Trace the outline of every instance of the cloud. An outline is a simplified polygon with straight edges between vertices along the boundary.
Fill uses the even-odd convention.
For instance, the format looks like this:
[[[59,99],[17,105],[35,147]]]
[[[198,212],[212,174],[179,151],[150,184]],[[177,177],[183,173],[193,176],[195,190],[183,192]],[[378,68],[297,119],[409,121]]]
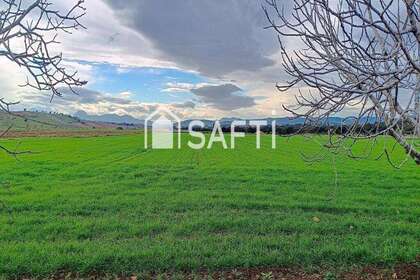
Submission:
[[[9,102],[15,102],[20,101],[22,92],[28,88],[23,88],[18,86],[25,84],[26,79],[24,73],[21,68],[20,68],[15,64],[4,57],[0,57],[0,97]]]
[[[194,89],[200,88],[200,87],[213,85],[214,84],[206,83],[199,83],[197,84],[191,83],[190,83],[170,82],[166,84],[164,90],[163,88],[162,92],[176,93],[189,92]]]
[[[131,100],[123,97],[114,97],[114,96],[85,88],[78,88],[73,90],[78,94],[75,94],[68,89],[64,87],[61,91],[63,95],[63,98],[58,98],[57,101],[58,103],[62,102],[66,103],[71,102],[75,102],[81,104],[98,104],[102,102],[107,102],[112,103],[118,105],[126,105],[131,103]]]
[[[199,83],[197,84],[189,83],[168,82],[163,92],[175,93],[192,92],[194,95],[202,105],[207,105],[217,109],[225,111],[251,107],[256,105],[255,100],[261,98],[257,96],[252,97],[241,94],[242,89],[233,84],[224,84],[220,85],[208,83]],[[188,104],[194,104],[194,108],[196,104],[192,102]]]
[[[115,11],[117,16],[123,24],[145,37],[155,48],[161,52],[164,58],[188,69],[194,69],[205,75],[216,77],[223,76],[235,71],[255,71],[274,64],[273,60],[268,57],[277,50],[278,46],[272,33],[262,30],[266,23],[260,1],[250,0],[227,0],[223,1],[205,0],[200,1],[186,0],[156,0],[152,1],[146,0],[105,0]]]
[[[231,84],[224,84],[222,85],[210,86],[208,85],[193,89],[190,91],[194,94],[199,98],[201,102],[208,104],[213,107],[220,110],[233,110],[250,107],[256,105],[254,98],[248,96],[237,94],[242,91],[238,86]]]
[[[77,77],[82,80],[87,81],[88,81],[89,85],[91,85],[95,83],[95,77],[94,73],[93,75],[94,69],[93,65],[86,63],[80,63],[76,61],[73,61],[63,60],[62,65],[62,67],[64,67],[68,73],[72,73],[77,72]]]
[[[154,67],[177,68],[174,63],[164,59],[158,50],[154,48],[151,42],[141,34],[125,26],[109,6],[102,0],[89,0],[82,4],[86,7],[87,13],[80,20],[87,29],[80,29],[69,34],[64,33],[60,33],[58,39],[62,44],[56,45],[54,51],[63,53],[65,58],[69,58],[91,62],[108,63],[125,66],[138,67]],[[53,7],[58,10],[67,11],[77,0],[71,0],[69,1],[55,1]]]
[[[15,63],[4,57],[0,57],[0,98],[3,98],[8,101],[26,103],[30,103],[32,99],[27,99],[28,95],[35,95],[45,99],[49,102],[51,97],[51,92],[47,91],[38,91],[28,86],[24,87],[27,79],[33,81],[32,76],[25,69],[20,67]],[[95,83],[92,66],[88,64],[82,64],[78,62],[63,60],[62,64],[67,70],[70,73],[78,72],[78,76],[83,80],[88,80],[90,85],[91,84]],[[7,73],[7,75],[3,74]]]
[[[114,95],[84,88],[75,89],[76,94],[67,89],[62,89],[63,97],[56,97],[50,102],[51,95],[45,94],[41,94],[34,92],[26,93],[24,100],[31,100],[31,103],[22,103],[20,109],[26,108],[30,110],[51,111],[55,111],[72,114],[82,111],[92,115],[115,114],[120,116],[129,115],[139,119],[144,119],[158,108],[162,107],[172,111],[180,116],[187,116],[191,114],[191,110],[196,108],[196,104],[192,101],[188,101],[181,103],[149,103],[141,102],[137,100],[133,100],[130,92],[124,92]]]
[[[129,114],[135,116],[143,116],[156,108],[150,104],[147,104],[132,100],[126,94],[126,92],[121,93],[116,96],[84,88],[79,88],[75,89],[76,94],[67,89],[63,88],[61,91],[63,95],[62,97],[56,97],[50,102],[51,95],[35,93],[27,93],[24,100],[31,100],[30,103],[24,103],[21,105],[27,105],[29,109],[34,109],[46,111],[58,111],[71,114],[81,110],[94,114],[114,113],[117,114]]]
[[[119,93],[119,96],[123,98],[129,98],[133,96],[133,93],[128,91],[123,92]]]
[[[25,72],[0,62],[0,72],[8,75],[0,75],[0,97],[6,97],[11,101],[20,100],[23,107],[58,111],[69,113],[81,110],[94,114],[112,113],[129,114],[138,117],[147,113],[151,106],[166,106],[178,111],[184,110],[197,116],[222,117],[228,115],[241,116],[251,116],[255,113],[269,115],[268,109],[274,106],[279,107],[284,99],[278,98],[274,86],[275,82],[285,80],[279,63],[278,44],[273,32],[262,29],[267,23],[261,9],[262,0],[226,0],[222,1],[208,0],[124,0],[90,0],[84,2],[88,12],[82,19],[83,24],[89,29],[76,31],[71,34],[60,33],[58,38],[61,43],[51,50],[56,53],[63,52],[64,59],[72,59],[65,64],[69,71],[78,70],[81,78],[89,81],[88,85],[91,89],[79,90],[79,95],[67,94],[62,98],[56,98],[50,103],[51,94],[15,86],[25,82]],[[148,95],[147,88],[134,87],[129,80],[130,75],[134,75],[136,68],[150,66],[157,68],[177,68],[186,73],[203,74],[198,79],[181,76],[184,83],[168,83],[161,89],[156,90],[168,93],[167,97],[159,92],[155,100]],[[117,69],[117,75],[97,71],[97,63],[112,63]],[[76,0],[54,2],[54,9],[66,11]],[[105,87],[104,79],[116,81],[115,87]],[[147,96],[148,104],[135,100],[136,97]],[[267,99],[270,94],[276,95],[276,105]],[[91,88],[110,90],[112,94],[95,91]],[[120,87],[119,79],[128,83]],[[198,80],[208,83],[193,83]],[[265,101],[259,96],[268,96]],[[176,93],[188,93],[182,96]],[[282,0],[282,4],[290,1]]]
[[[188,92],[195,88],[196,85],[191,83],[182,83],[174,82],[170,82],[165,85],[166,87],[161,91],[164,92],[168,92],[172,93],[181,92]]]
[[[187,109],[193,109],[197,106],[196,105],[194,102],[190,101],[187,101],[183,103],[175,103],[171,105],[176,108]]]

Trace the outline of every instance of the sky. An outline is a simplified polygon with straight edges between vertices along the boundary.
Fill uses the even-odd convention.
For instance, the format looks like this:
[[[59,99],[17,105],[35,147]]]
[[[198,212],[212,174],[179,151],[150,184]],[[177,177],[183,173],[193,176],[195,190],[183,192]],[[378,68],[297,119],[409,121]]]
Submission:
[[[172,110],[183,118],[207,118],[236,117],[250,118],[288,115],[281,107],[294,103],[293,92],[287,94],[278,92],[275,87],[277,82],[283,82],[287,79],[281,66],[280,53],[277,37],[272,30],[263,29],[268,24],[261,6],[262,0],[136,0],[86,0],[85,6],[87,13],[81,21],[88,28],[68,34],[59,34],[60,45],[54,47],[53,52],[62,52],[65,59],[64,64],[69,71],[77,70],[81,78],[89,81],[86,87],[77,89],[78,95],[66,91],[62,98],[54,98],[51,103],[49,93],[36,91],[18,86],[26,82],[26,72],[0,56],[0,94],[7,100],[20,102],[19,109],[55,111],[71,114],[82,111],[92,114],[109,114],[130,115],[137,118],[143,118],[160,107]],[[74,0],[51,0],[56,8],[64,11],[74,4]],[[282,1],[286,8],[288,1]]]

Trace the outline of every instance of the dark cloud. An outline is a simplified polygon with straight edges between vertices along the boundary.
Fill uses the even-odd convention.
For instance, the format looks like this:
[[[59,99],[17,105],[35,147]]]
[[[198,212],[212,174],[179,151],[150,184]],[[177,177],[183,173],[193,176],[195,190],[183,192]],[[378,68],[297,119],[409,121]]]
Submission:
[[[130,99],[110,96],[97,91],[91,90],[84,88],[80,88],[74,89],[75,93],[66,88],[65,88],[61,90],[63,97],[61,98],[57,98],[57,102],[77,102],[83,104],[96,104],[100,102],[107,102],[115,104],[123,105],[127,105],[132,102]]]
[[[223,110],[233,110],[243,108],[252,107],[256,104],[253,98],[248,96],[241,95],[240,93],[242,90],[235,85],[231,84],[223,84],[225,85],[209,86],[205,86],[190,90],[197,96],[201,102],[206,103],[218,109]]]
[[[78,88],[74,89],[74,92],[67,88],[60,89],[61,97],[54,97],[51,103],[54,104],[69,104],[73,103],[84,104],[97,104],[100,102],[107,102],[119,105],[128,105],[132,103],[131,99],[110,96],[100,92],[83,88]],[[34,100],[46,103],[50,103],[51,99],[51,95],[41,94],[34,94],[29,96],[34,102]]]
[[[206,75],[219,77],[237,70],[255,71],[275,63],[267,57],[278,49],[278,45],[272,33],[263,29],[266,22],[261,6],[261,0],[164,0],[105,0],[115,11],[123,23],[145,36],[168,58],[181,65],[195,69]]]

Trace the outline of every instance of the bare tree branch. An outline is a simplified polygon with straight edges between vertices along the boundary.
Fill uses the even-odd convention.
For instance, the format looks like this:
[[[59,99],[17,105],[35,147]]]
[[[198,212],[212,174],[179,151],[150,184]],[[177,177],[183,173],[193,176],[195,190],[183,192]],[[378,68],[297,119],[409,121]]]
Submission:
[[[266,4],[263,8],[271,28],[277,33],[279,39],[284,69],[292,79],[285,84],[278,84],[277,87],[282,93],[295,87],[310,89],[308,93],[300,92],[296,99],[297,105],[284,108],[296,117],[304,117],[309,125],[329,123],[329,118],[347,110],[354,113],[355,117],[347,119],[331,133],[328,148],[335,149],[344,149],[350,156],[354,156],[353,147],[361,139],[373,140],[380,135],[391,135],[413,160],[420,165],[420,152],[416,137],[420,137],[420,3],[414,0],[341,0],[337,1],[321,0],[294,0],[293,12],[285,13],[276,0],[266,0]],[[290,40],[295,45],[302,45],[302,48],[289,48]],[[385,150],[386,156],[390,158],[389,151]]]
[[[80,19],[85,15],[85,9],[83,6],[84,0],[78,0],[70,9],[65,12],[61,12],[54,7],[52,0],[0,0],[0,57],[5,57],[27,71],[28,77],[26,82],[23,86],[27,86],[40,91],[47,91],[52,93],[51,99],[55,96],[61,96],[60,90],[66,87],[75,94],[73,88],[82,86],[87,84],[87,82],[79,79],[76,72],[68,72],[63,65],[63,61],[62,54],[58,54],[54,53],[54,46],[58,44],[57,37],[60,32],[70,33],[75,30],[85,27],[80,23]],[[6,102],[5,99],[0,97],[0,111],[12,114],[10,107],[18,103],[14,103]],[[26,152],[12,151],[0,145],[0,149],[13,156],[16,156]],[[7,130],[0,134],[0,138],[6,135],[11,128],[10,126]]]
[[[84,0],[78,0],[74,6],[66,12],[62,13],[54,8],[53,2],[47,0],[0,0],[0,56],[4,56],[26,70],[29,76],[25,85],[41,91],[52,91],[52,97],[61,95],[60,91],[60,87],[66,86],[73,91],[73,87],[83,86],[88,82],[77,79],[77,72],[73,73],[69,73],[62,65],[62,54],[53,54],[54,45],[60,43],[56,40],[58,32],[64,32],[69,33],[80,28],[85,28],[79,21],[85,13],[85,9],[83,6]]]

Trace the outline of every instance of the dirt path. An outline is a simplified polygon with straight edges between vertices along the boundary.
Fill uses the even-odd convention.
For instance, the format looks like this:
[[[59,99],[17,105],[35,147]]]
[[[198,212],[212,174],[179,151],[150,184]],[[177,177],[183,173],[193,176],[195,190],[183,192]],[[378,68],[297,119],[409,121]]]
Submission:
[[[392,269],[384,269],[373,267],[369,267],[362,269],[355,269],[349,272],[336,272],[324,271],[308,273],[298,269],[270,268],[266,268],[240,269],[217,271],[210,272],[206,270],[191,273],[187,272],[151,273],[134,274],[123,276],[118,276],[111,274],[106,274],[94,273],[84,277],[80,275],[72,273],[64,272],[53,275],[47,279],[59,280],[70,279],[87,279],[92,280],[107,279],[130,280],[152,280],[156,279],[169,280],[222,280],[307,280],[389,280],[396,280],[400,279],[411,280],[420,280],[420,262],[399,265]]]

